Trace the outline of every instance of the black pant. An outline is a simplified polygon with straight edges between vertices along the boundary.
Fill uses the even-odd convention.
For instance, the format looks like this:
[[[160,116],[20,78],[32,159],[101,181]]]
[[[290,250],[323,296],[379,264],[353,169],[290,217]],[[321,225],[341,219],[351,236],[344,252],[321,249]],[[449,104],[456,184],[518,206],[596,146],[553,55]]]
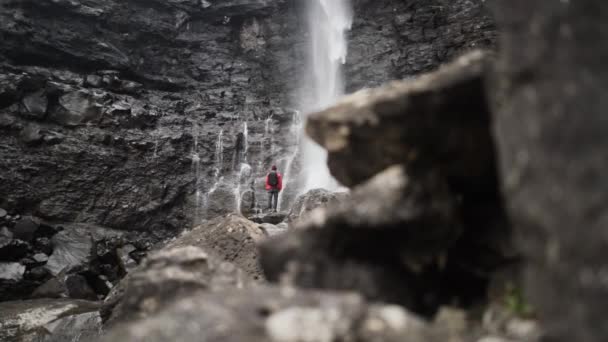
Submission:
[[[277,211],[279,190],[274,189],[268,191],[269,196],[268,203],[268,209],[273,209]],[[273,197],[274,199],[274,206],[273,203]]]

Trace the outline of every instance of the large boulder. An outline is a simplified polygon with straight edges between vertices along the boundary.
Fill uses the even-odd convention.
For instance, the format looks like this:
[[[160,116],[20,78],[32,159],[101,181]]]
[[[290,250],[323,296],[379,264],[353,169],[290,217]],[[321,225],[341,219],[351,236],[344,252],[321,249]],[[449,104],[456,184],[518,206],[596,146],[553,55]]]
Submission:
[[[243,271],[233,265],[205,252],[201,248],[193,246],[184,246],[180,247],[168,247],[162,250],[151,254],[139,267],[134,270],[113,289],[106,300],[102,311],[104,318],[108,320],[106,324],[110,325],[128,320],[132,320],[149,316],[159,311],[176,300],[197,291],[204,290],[216,290],[231,287],[240,288],[247,284],[249,280]]]
[[[371,299],[399,303],[421,312],[430,312],[444,294],[437,292],[441,287],[433,284],[434,280],[430,276],[460,236],[461,226],[456,216],[455,204],[443,179],[437,174],[430,173],[422,175],[408,174],[403,167],[397,166],[387,170],[355,189],[347,200],[327,208],[320,208],[312,212],[307,219],[298,223],[296,231],[270,239],[261,245],[261,260],[267,278],[271,281],[287,281],[300,287],[356,290]]]
[[[16,223],[12,230],[14,237],[26,241],[31,241],[34,237],[35,234],[40,226],[40,222],[37,218],[33,217],[24,217]]]
[[[45,266],[53,275],[58,275],[64,270],[68,271],[79,268],[80,269],[85,268],[97,257],[96,244],[98,242],[112,237],[124,235],[123,232],[113,230],[97,226],[85,224],[65,224],[61,226],[65,229],[52,237],[52,242],[54,249]]]
[[[350,187],[359,184],[392,165],[402,163],[423,167],[433,166],[439,167],[452,184],[458,185],[463,189],[478,189],[495,184],[494,152],[490,126],[491,122],[483,86],[483,74],[486,69],[487,59],[484,53],[477,51],[464,56],[433,73],[422,75],[413,80],[398,81],[381,88],[361,91],[346,97],[333,107],[309,116],[306,125],[306,131],[311,138],[328,150],[328,165],[332,174],[340,183]]]
[[[317,208],[326,207],[339,203],[349,196],[347,192],[334,192],[323,189],[313,189],[297,197],[287,217],[287,222],[292,223],[302,218],[302,219],[310,212]]]
[[[493,82],[495,97],[495,121],[504,193],[511,217],[517,228],[519,245],[523,248],[528,261],[527,290],[531,304],[535,306],[551,341],[581,341],[596,342],[608,340],[608,327],[600,317],[608,316],[608,269],[606,263],[608,256],[607,222],[608,182],[605,178],[608,162],[606,151],[608,147],[608,122],[607,117],[608,67],[604,61],[608,51],[608,8],[599,3],[574,1],[496,0],[496,15],[502,27],[502,49]]]
[[[77,274],[71,274],[65,270],[56,276],[51,278],[35,290],[32,294],[32,298],[66,298],[92,300],[98,300],[97,295],[83,275]]]
[[[0,262],[0,283],[7,282],[12,282],[16,283],[22,280],[24,274],[26,269],[26,267],[18,263],[11,262],[13,263]]]
[[[223,217],[219,217],[194,228],[168,244],[168,248],[174,247],[195,246],[215,254],[219,256],[226,261],[231,262],[243,270],[256,279],[263,279],[258,257],[257,242],[262,241],[266,235],[259,225],[239,215],[232,214]]]
[[[24,241],[18,239],[14,239],[0,236],[0,261],[18,261],[29,253],[31,246]]]
[[[372,305],[353,294],[325,293],[303,291],[270,287],[262,287],[244,291],[225,291],[214,293],[202,293],[189,298],[184,298],[159,314],[142,321],[117,327],[108,333],[101,341],[162,342],[166,341],[185,342],[205,341],[212,342],[239,342],[243,341],[256,342],[283,342],[380,341],[392,342],[405,341],[426,341],[430,336],[430,329],[422,320],[398,307],[392,306]]]
[[[101,320],[97,311],[99,307],[98,303],[75,300],[61,299],[41,299],[39,300],[31,300],[0,303],[0,340],[14,342],[29,342],[33,341],[42,342],[84,342],[94,340],[101,334]]]

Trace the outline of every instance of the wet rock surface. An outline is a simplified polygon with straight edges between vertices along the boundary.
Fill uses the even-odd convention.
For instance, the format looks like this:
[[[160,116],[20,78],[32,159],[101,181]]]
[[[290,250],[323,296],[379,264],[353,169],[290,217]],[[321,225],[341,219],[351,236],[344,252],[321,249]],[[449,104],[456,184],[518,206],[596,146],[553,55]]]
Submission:
[[[46,342],[57,341],[88,341],[99,336],[101,329],[101,321],[97,312],[99,305],[93,302],[63,299],[41,299],[24,301],[0,303],[0,340],[11,342],[42,341]]]
[[[333,192],[323,189],[313,189],[306,193],[299,196],[295,201],[287,217],[287,223],[293,223],[300,219],[304,219],[310,212],[317,208],[322,208],[336,204],[348,197],[348,193],[344,192]]]
[[[52,224],[35,217],[24,217],[6,214],[0,222],[8,225],[0,238],[0,263],[2,271],[0,277],[0,300],[26,299],[31,297],[70,298],[95,300],[105,297],[111,288],[126,272],[119,259],[119,251],[129,250],[129,267],[136,265],[151,247],[153,241],[140,234],[127,233],[88,224]],[[28,241],[15,238],[17,235]]]
[[[284,222],[288,215],[287,213],[279,212],[269,212],[271,213],[267,213],[257,214],[253,216],[249,216],[248,219],[256,223],[262,224],[266,223],[276,225],[282,223],[280,222]]]

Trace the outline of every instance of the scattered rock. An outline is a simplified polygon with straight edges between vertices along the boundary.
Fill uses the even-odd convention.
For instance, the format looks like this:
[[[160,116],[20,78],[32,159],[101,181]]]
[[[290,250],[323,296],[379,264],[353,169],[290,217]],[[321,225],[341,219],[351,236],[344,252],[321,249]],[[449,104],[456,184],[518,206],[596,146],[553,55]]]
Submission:
[[[6,210],[1,208],[0,209],[0,219],[4,219],[8,214]]]
[[[47,109],[48,105],[48,99],[46,93],[47,92],[43,89],[27,95],[23,98],[22,102],[22,106],[21,115],[31,118],[38,119],[42,119],[46,114]]]
[[[28,254],[30,250],[30,246],[25,242],[21,240],[16,239],[0,238],[0,261],[17,261],[24,257]]]
[[[0,262],[0,281],[8,281],[17,282],[21,281],[25,272],[26,267],[18,263],[8,263]]]
[[[41,237],[34,240],[34,247],[37,251],[38,250],[47,255],[51,255],[53,251],[53,245],[50,238],[45,237]]]
[[[57,276],[63,271],[69,271],[74,268],[83,267],[91,262],[94,257],[94,246],[93,239],[90,233],[86,231],[74,229],[67,229],[55,235],[52,239],[52,243],[54,247],[53,252],[45,266],[53,275]]]
[[[77,274],[67,274],[67,272],[63,272],[49,280],[35,290],[32,295],[33,298],[69,298],[78,299],[97,300],[97,295],[90,286],[84,276]]]
[[[0,230],[0,241],[4,240],[2,241],[12,240],[14,236],[12,232],[10,231],[8,227],[1,227]]]
[[[32,257],[35,262],[41,264],[43,264],[47,262],[49,257],[46,254],[42,253],[37,253]]]
[[[92,92],[82,90],[70,92],[60,97],[59,102],[60,107],[51,113],[50,117],[57,123],[67,126],[76,126],[83,123],[99,119],[102,113],[102,106],[96,102],[95,97]]]
[[[130,253],[131,253],[137,250],[135,246],[131,245],[125,245],[125,246],[118,248],[116,251],[120,264],[121,268],[127,273],[131,271],[137,266],[137,262],[131,258]]]
[[[86,77],[85,75],[84,85],[87,86],[98,88],[102,87],[103,85],[102,81],[102,77],[97,75],[87,75]]]
[[[54,249],[45,267],[54,275],[58,275],[63,269],[70,270],[75,268],[86,269],[93,259],[97,259],[97,251],[96,247],[103,241],[122,236],[124,232],[114,230],[88,224],[64,224],[60,226],[64,229],[52,237],[52,242]]]
[[[13,229],[13,233],[16,239],[20,239],[24,241],[32,241],[36,232],[40,226],[40,222],[37,218],[31,217],[24,217],[16,223]]]
[[[114,288],[106,299],[102,313],[105,319],[109,319],[108,324],[112,324],[146,317],[157,312],[177,299],[199,290],[205,290],[224,289],[230,287],[240,288],[249,282],[243,271],[231,264],[222,261],[216,257],[208,254],[200,248],[192,246],[167,247],[160,251],[150,254],[143,264],[134,270]]]
[[[303,219],[306,215],[308,213],[317,208],[330,206],[344,200],[348,197],[348,193],[344,192],[333,192],[323,189],[313,189],[297,198],[287,217],[287,223],[293,223],[299,219]]]
[[[375,341],[400,342],[405,340],[418,341],[425,341],[429,333],[427,327],[421,320],[399,308],[391,306],[371,306],[354,294],[324,293],[266,287],[258,287],[247,291],[223,291],[215,293],[199,293],[189,298],[184,298],[160,313],[142,321],[116,327],[105,336],[101,341],[144,341],[149,342],[162,341],[191,342],[204,340],[211,342],[219,341],[282,342]]]
[[[29,124],[21,131],[20,135],[21,141],[30,146],[36,145],[43,141],[43,134],[42,136],[40,127],[34,124]]]
[[[39,266],[40,267],[35,267],[33,268],[26,274],[28,278],[32,279],[33,280],[41,281],[49,277],[50,276],[50,272],[48,270],[43,267]]]

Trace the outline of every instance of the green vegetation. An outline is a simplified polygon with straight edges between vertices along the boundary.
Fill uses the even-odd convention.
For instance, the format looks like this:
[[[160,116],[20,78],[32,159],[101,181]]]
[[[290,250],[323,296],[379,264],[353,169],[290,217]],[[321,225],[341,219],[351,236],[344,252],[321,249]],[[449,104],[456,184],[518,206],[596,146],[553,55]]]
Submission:
[[[525,297],[521,288],[511,283],[506,285],[505,292],[504,303],[507,309],[513,314],[522,317],[530,317],[535,315],[535,311],[531,304],[526,301]]]

